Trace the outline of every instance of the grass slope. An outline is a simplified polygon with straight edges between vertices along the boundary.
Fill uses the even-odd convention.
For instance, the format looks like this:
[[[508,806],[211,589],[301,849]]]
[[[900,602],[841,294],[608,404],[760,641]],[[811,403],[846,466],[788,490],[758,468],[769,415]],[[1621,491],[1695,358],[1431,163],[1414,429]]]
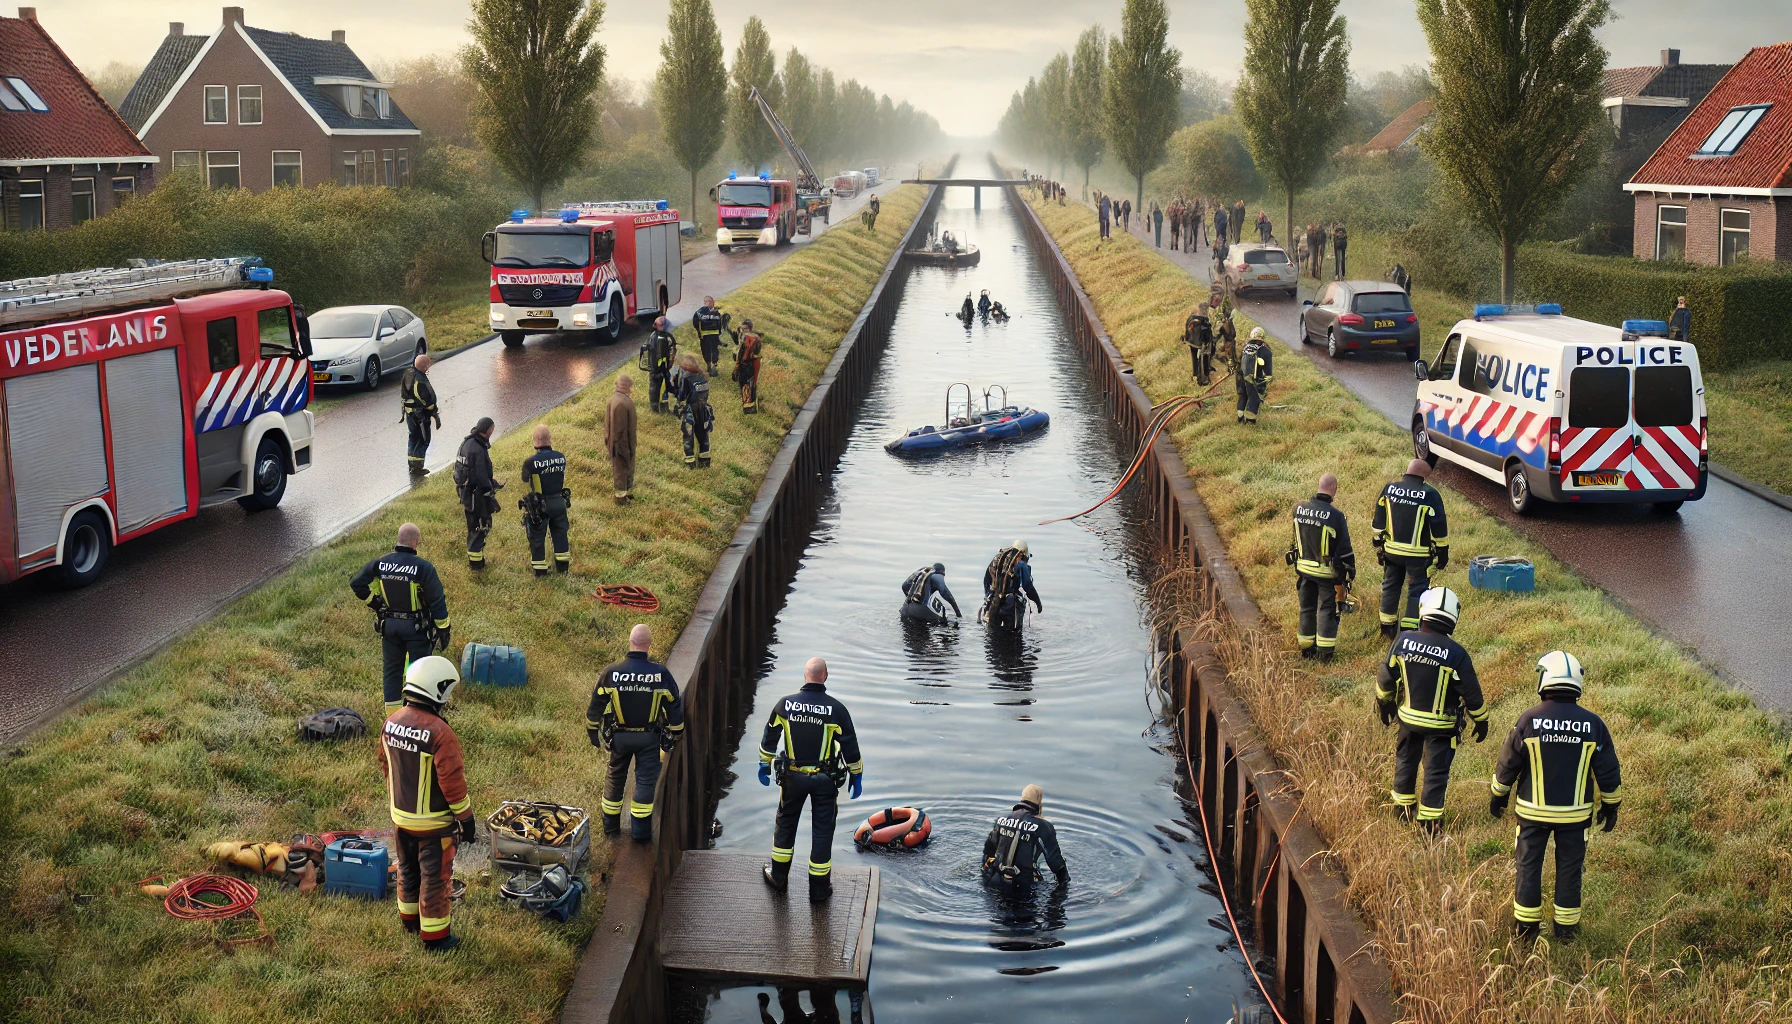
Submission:
[[[751,503],[777,448],[925,197],[911,186],[890,194],[875,234],[855,227],[832,231],[723,300],[725,309],[752,316],[766,336],[759,416],[742,417],[730,383],[717,382],[713,469],[687,472],[675,421],[648,413],[643,387],[636,503],[615,508],[601,434],[612,376],[542,417],[569,458],[574,568],[570,576],[533,580],[514,498],[517,468],[530,449],[527,426],[497,441],[492,454],[508,500],[487,549],[493,569],[475,579],[462,558],[463,519],[447,473],[440,474],[105,690],[0,765],[0,1018],[27,1021],[364,1021],[543,1022],[554,1019],[580,949],[603,908],[601,883],[574,924],[553,927],[501,905],[493,883],[475,884],[454,917],[465,942],[451,959],[429,960],[399,927],[394,908],[260,884],[260,905],[278,947],[220,956],[207,941],[211,926],[177,922],[129,883],[160,871],[175,877],[206,870],[199,849],[218,839],[284,840],[294,833],[389,824],[372,738],[323,748],[298,743],[295,718],[332,704],[356,707],[373,726],[382,719],[377,646],[366,610],[346,590],[352,572],[388,547],[400,522],[416,521],[448,590],[456,646],[473,640],[518,643],[529,653],[530,685],[517,691],[461,687],[449,715],[465,747],[475,811],[483,818],[502,798],[530,796],[597,809],[604,757],[587,742],[582,718],[597,671],[626,650],[626,630],[641,616],[603,606],[587,597],[597,582],[643,584],[657,592],[656,651],[669,650],[715,562]],[[611,860],[602,838],[594,844],[594,882]]]
[[[1460,638],[1471,651],[1492,708],[1493,732],[1483,746],[1466,740],[1456,759],[1445,818],[1448,842],[1432,844],[1392,819],[1388,797],[1394,736],[1373,715],[1373,679],[1386,647],[1375,627],[1381,575],[1367,543],[1374,496],[1410,459],[1410,442],[1397,428],[1279,342],[1269,410],[1255,430],[1232,423],[1229,387],[1220,408],[1197,414],[1176,428],[1175,441],[1236,563],[1277,634],[1233,650],[1233,675],[1265,738],[1305,791],[1304,806],[1350,873],[1350,897],[1375,925],[1412,1017],[1425,1021],[1792,1019],[1782,962],[1792,900],[1785,884],[1792,798],[1782,732],[1746,696],[1725,687],[1542,550],[1446,488],[1455,563],[1439,579],[1464,597]],[[1533,662],[1558,646],[1575,652],[1587,666],[1590,706],[1610,723],[1624,768],[1624,810],[1616,833],[1590,835],[1583,942],[1530,956],[1506,946],[1510,918],[1512,819],[1490,820],[1485,801],[1499,742],[1517,714],[1535,702]],[[1156,402],[1192,389],[1180,322],[1207,289],[1133,237],[1100,244],[1094,214],[1084,206],[1037,205],[1141,385]],[[1341,477],[1339,505],[1351,518],[1363,566],[1358,596],[1365,609],[1343,620],[1339,662],[1312,672],[1293,659],[1296,595],[1282,556],[1289,542],[1288,509],[1328,470]],[[1467,587],[1466,562],[1478,553],[1523,555],[1537,564],[1538,590],[1530,595],[1490,594]]]

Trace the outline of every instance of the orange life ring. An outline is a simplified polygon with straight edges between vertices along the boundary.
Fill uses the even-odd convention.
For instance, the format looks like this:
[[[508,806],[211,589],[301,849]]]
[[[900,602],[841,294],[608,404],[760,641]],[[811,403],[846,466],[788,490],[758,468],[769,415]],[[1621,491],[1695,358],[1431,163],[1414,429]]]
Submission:
[[[893,849],[915,848],[927,842],[931,834],[931,823],[924,811],[914,807],[894,807],[873,812],[855,831],[854,842],[861,850],[874,845]]]

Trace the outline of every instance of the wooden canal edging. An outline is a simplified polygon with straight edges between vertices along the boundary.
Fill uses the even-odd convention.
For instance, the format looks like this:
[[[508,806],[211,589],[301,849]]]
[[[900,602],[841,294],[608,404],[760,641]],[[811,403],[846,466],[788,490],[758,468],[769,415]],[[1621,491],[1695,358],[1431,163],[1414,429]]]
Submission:
[[[1211,646],[1181,634],[1170,638],[1167,671],[1179,737],[1194,769],[1203,812],[1212,825],[1218,872],[1238,918],[1251,921],[1259,953],[1275,959],[1274,977],[1264,976],[1290,1024],[1390,1024],[1399,1019],[1389,972],[1377,953],[1370,930],[1344,900],[1346,881],[1328,862],[1329,845],[1299,812],[1300,798],[1259,738],[1245,705],[1234,696],[1225,666]],[[1261,631],[1263,616],[1241,581],[1171,439],[1160,435],[1138,483],[1152,512],[1156,543],[1165,556],[1194,560],[1205,595],[1235,630]],[[1012,185],[1005,192],[1035,245],[1069,327],[1105,395],[1113,415],[1135,444],[1150,420],[1152,404],[1098,318],[1077,277],[1034,210]]]
[[[681,685],[686,705],[686,737],[667,758],[655,801],[656,838],[652,844],[622,843],[611,869],[603,915],[581,959],[561,1011],[564,1024],[659,1021],[666,1018],[666,978],[656,949],[663,901],[685,851],[705,849],[731,757],[752,702],[763,641],[773,625],[818,510],[818,498],[849,437],[858,405],[868,390],[900,301],[906,275],[899,273],[904,253],[930,224],[941,190],[930,186],[926,200],[788,432],[747,515],[719,559],[666,663]]]

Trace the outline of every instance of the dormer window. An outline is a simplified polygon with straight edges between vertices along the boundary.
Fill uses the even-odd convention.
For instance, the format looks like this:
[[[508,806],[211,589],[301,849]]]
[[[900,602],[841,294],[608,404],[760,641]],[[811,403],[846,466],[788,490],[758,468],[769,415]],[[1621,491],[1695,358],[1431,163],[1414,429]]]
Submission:
[[[359,119],[385,119],[389,117],[391,108],[388,87],[383,83],[352,79],[319,77],[313,81],[351,117]]]

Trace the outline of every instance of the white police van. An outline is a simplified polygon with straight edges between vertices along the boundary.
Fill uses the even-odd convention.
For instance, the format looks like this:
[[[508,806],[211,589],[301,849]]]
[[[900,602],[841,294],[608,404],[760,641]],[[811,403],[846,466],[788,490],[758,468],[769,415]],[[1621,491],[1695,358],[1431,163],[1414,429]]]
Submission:
[[[1629,320],[1617,328],[1563,316],[1557,303],[1533,306],[1477,305],[1472,319],[1457,322],[1432,363],[1415,363],[1419,380],[1411,425],[1415,455],[1434,464],[1440,457],[1505,485],[1513,509],[1523,515],[1535,510],[1540,500],[1565,503],[1650,503],[1667,514],[1706,494],[1708,458],[1706,404],[1696,350],[1688,342],[1668,341],[1665,321]]]

